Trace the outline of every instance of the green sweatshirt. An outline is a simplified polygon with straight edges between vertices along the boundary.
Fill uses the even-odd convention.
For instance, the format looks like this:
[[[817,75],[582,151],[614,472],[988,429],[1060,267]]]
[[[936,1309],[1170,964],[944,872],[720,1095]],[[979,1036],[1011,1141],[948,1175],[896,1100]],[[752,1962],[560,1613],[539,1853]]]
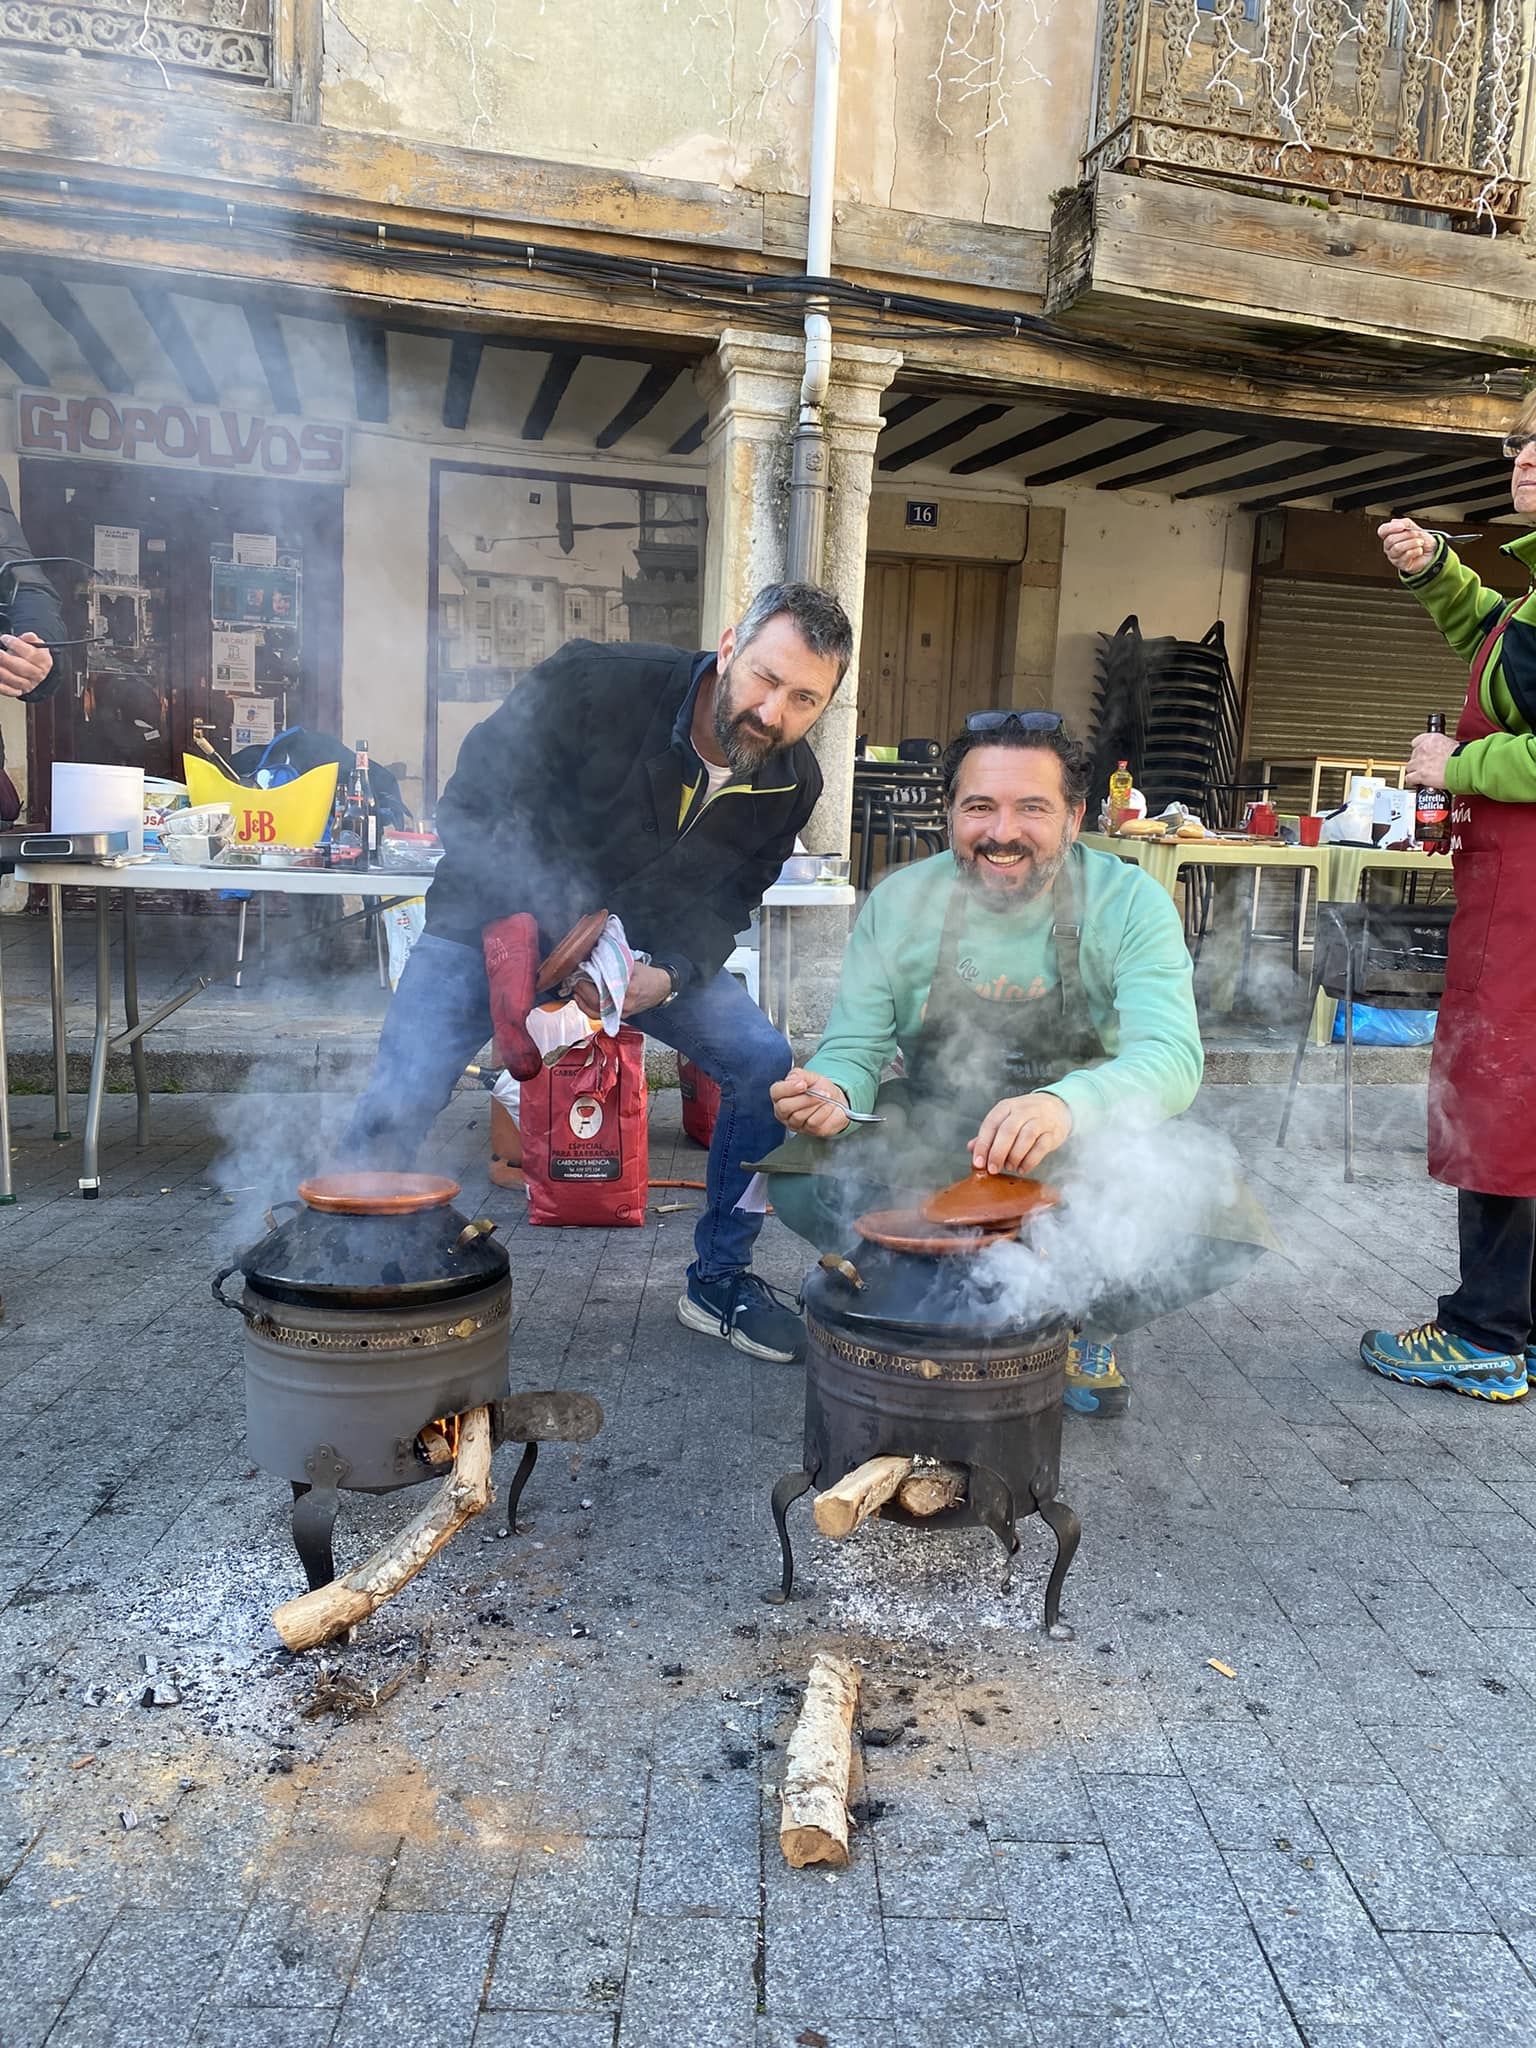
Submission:
[[[1444,784],[1453,795],[1475,795],[1503,802],[1536,802],[1536,742],[1530,710],[1536,709],[1536,591],[1535,587],[1520,604],[1484,674],[1480,696],[1483,710],[1500,731],[1461,746],[1448,762]],[[1506,602],[1501,593],[1484,586],[1442,538],[1430,567],[1401,579],[1420,601],[1454,652],[1468,665]],[[1507,543],[1501,551],[1519,561],[1536,580],[1536,531]]]
[[[1078,1133],[1122,1121],[1142,1127],[1176,1116],[1192,1103],[1202,1078],[1203,1055],[1192,990],[1192,968],[1175,905],[1163,889],[1133,865],[1078,846],[1069,857],[1080,932],[1080,972],[1093,1020],[1110,1058],[1097,1068],[1071,1072],[1050,1088],[1069,1105]],[[868,897],[849,938],[835,1007],[810,1066],[843,1088],[854,1110],[872,1109],[882,1071],[899,1049],[909,1053],[917,1038],[937,960],[943,922],[957,881],[953,857],[947,853],[901,867],[884,878]],[[982,999],[1024,1003],[1048,994],[1060,983],[1051,931],[1054,903],[1050,895],[1005,915],[973,900],[967,905],[956,969]]]

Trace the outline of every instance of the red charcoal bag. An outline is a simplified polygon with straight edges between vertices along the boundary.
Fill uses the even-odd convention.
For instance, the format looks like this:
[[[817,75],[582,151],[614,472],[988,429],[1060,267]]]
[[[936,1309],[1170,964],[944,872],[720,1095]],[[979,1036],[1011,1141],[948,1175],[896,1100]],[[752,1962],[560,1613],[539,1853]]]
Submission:
[[[601,1034],[570,1050],[522,1086],[519,1117],[531,1223],[538,1225],[606,1227],[643,1224],[646,1215],[649,1171],[647,1102],[642,1033],[624,1026],[615,1039]]]
[[[685,1133],[696,1143],[707,1148],[711,1145],[721,1097],[720,1086],[696,1063],[679,1054],[678,1061],[678,1077],[682,1106],[682,1123]]]

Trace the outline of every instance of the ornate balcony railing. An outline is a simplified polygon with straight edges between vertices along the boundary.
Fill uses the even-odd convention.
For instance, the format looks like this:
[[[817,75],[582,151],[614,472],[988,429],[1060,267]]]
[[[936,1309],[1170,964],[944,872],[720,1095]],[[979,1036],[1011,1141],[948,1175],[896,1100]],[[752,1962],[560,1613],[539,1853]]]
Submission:
[[[64,0],[0,0],[0,49],[114,60],[263,86],[273,83],[273,0],[115,0],[91,0],[91,4],[64,4]]]
[[[1100,37],[1087,169],[1155,170],[1258,189],[1323,195],[1502,227],[1519,226],[1524,206],[1523,165],[1532,0],[1100,0]]]

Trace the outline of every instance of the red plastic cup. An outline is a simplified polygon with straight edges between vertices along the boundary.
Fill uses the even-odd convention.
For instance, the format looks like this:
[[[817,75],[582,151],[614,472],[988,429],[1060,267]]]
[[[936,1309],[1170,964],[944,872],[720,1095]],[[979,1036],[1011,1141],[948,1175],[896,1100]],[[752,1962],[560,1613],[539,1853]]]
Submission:
[[[1256,802],[1248,807],[1247,830],[1251,836],[1262,838],[1273,837],[1278,829],[1278,815],[1274,805],[1267,802]]]
[[[1322,814],[1302,815],[1298,822],[1299,840],[1302,847],[1318,847],[1321,843],[1321,834],[1323,819]]]

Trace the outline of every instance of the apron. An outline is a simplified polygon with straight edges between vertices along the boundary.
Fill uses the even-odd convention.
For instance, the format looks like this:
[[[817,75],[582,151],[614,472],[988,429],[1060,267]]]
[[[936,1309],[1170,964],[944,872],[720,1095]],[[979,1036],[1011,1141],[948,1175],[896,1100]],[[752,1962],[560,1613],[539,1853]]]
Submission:
[[[843,1212],[909,1204],[970,1171],[969,1146],[987,1112],[1002,1098],[1029,1093],[1109,1058],[1093,1019],[1080,971],[1080,935],[1070,868],[1064,865],[1053,887],[1053,933],[1059,979],[1054,992],[1034,1000],[1008,1003],[980,996],[958,975],[957,961],[967,897],[958,885],[949,902],[923,1021],[902,1077],[881,1083],[876,1106],[886,1123],[855,1127],[828,1141],[797,1133],[760,1165],[769,1175],[831,1175],[850,1187]],[[1261,1208],[1235,1174],[1219,1198],[1206,1202],[1177,1180],[1169,1186],[1173,1204],[1181,1209],[1178,1251],[1164,1259],[1160,1272],[1127,1284],[1122,1280],[1080,1304],[1085,1321],[1098,1329],[1124,1332],[1231,1282],[1276,1241]],[[1097,1206],[1094,1176],[1073,1174],[1074,1144],[1069,1140],[1037,1170],[1090,1211]],[[1210,1142],[1190,1117],[1160,1127],[1171,1155]],[[1091,1138],[1083,1142],[1103,1158],[1103,1143]],[[772,1196],[785,1209],[787,1189]],[[820,1247],[842,1251],[842,1241]]]
[[[950,897],[924,1015],[916,1041],[904,1051],[905,1073],[880,1083],[875,1107],[886,1122],[877,1126],[855,1126],[832,1141],[796,1134],[761,1164],[768,1173],[834,1171],[884,1189],[926,1193],[970,1171],[969,1146],[986,1114],[1000,1099],[1032,1092],[1106,1057],[1082,984],[1079,961],[1080,929],[1074,920],[1075,896],[1066,866],[1054,884],[1052,932],[1060,981],[1051,993],[1033,1000],[1007,1002],[981,997],[958,975],[957,964],[967,898],[958,883]]]
[[[1449,933],[1445,994],[1436,1027],[1428,1094],[1430,1175],[1456,1188],[1488,1194],[1536,1198],[1536,1149],[1531,1142],[1531,1105],[1536,1102],[1536,948],[1531,908],[1536,899],[1536,803],[1504,803],[1477,796],[1457,796],[1451,806],[1451,841],[1456,907]],[[1467,693],[1455,735],[1459,742],[1477,740],[1500,730],[1481,708],[1481,684],[1518,601],[1505,608],[1485,638],[1472,663]]]

